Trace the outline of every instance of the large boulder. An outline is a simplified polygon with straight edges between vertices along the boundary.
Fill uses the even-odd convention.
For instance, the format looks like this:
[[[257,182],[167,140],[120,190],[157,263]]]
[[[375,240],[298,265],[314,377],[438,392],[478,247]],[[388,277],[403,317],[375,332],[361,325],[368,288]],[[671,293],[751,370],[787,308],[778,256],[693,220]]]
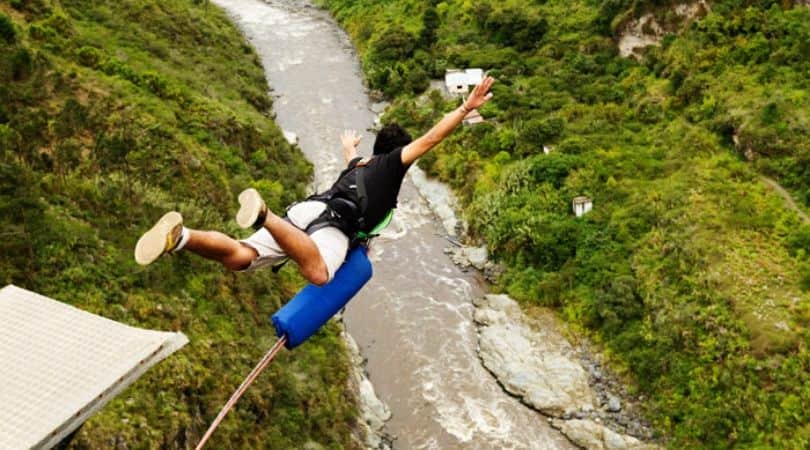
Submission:
[[[588,384],[588,375],[575,359],[573,350],[568,342],[554,329],[543,328],[533,331],[522,319],[520,309],[513,299],[503,295],[487,295],[484,299],[476,302],[478,308],[474,318],[479,325],[479,354],[485,367],[492,372],[508,392],[521,398],[524,402],[547,415],[559,417],[579,411],[589,411],[595,409],[595,397]]]

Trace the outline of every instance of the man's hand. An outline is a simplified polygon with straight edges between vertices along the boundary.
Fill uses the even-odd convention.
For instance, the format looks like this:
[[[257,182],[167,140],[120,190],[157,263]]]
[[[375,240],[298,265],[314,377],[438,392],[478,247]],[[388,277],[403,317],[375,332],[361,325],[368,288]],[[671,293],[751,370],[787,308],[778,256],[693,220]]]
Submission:
[[[493,95],[490,91],[491,87],[495,80],[492,76],[486,76],[480,84],[476,85],[472,92],[463,104],[464,108],[469,111],[479,108],[481,106],[491,99]]]
[[[347,163],[353,159],[358,156],[357,146],[358,146],[363,136],[357,134],[356,130],[350,130],[346,129],[342,134],[341,139],[343,149],[344,157]]]
[[[424,154],[437,145],[449,135],[463,120],[471,111],[478,108],[491,99],[493,95],[490,91],[490,89],[495,80],[491,76],[486,76],[481,83],[476,86],[473,91],[460,107],[457,108],[452,112],[446,115],[424,135],[418,138],[403,148],[401,155],[401,160],[404,165],[410,165]]]
[[[357,134],[357,130],[350,130],[346,129],[343,133],[341,137],[342,144],[344,149],[351,148],[357,148],[363,136]]]

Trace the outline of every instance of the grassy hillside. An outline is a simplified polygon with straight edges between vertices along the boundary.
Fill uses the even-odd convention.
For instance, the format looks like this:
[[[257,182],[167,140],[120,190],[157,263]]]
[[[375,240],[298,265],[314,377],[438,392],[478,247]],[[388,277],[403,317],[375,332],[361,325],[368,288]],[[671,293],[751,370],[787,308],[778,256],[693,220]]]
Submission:
[[[418,134],[454,105],[435,93],[423,93],[430,78],[442,78],[446,68],[482,67],[498,78],[494,100],[481,110],[490,123],[459,132],[419,164],[457,189],[474,238],[484,242],[507,269],[498,287],[528,304],[548,305],[603,346],[613,363],[649,401],[649,415],[674,448],[808,448],[810,440],[810,292],[810,228],[760,177],[769,176],[785,186],[805,211],[810,207],[810,9],[789,2],[733,0],[710,2],[710,11],[692,24],[665,36],[660,47],[650,47],[640,61],[619,57],[615,36],[627,22],[649,11],[678,28],[672,2],[619,0],[521,1],[320,0],[344,25],[359,47],[370,86],[395,98],[394,107],[384,120],[403,122]],[[580,194],[594,198],[594,211],[579,220],[571,214],[571,200]],[[544,156],[544,144],[554,150]]]
[[[121,322],[142,327],[184,331],[192,341],[186,348],[151,370],[85,425],[70,448],[192,449],[227,398],[275,339],[268,318],[303,282],[289,268],[279,273],[231,274],[216,265],[182,253],[145,268],[135,265],[132,254],[137,237],[168,209],[179,209],[191,227],[220,229],[241,236],[233,221],[237,194],[248,185],[259,188],[276,211],[301,196],[312,171],[297,148],[288,145],[271,119],[267,85],[257,56],[222,11],[204,1],[110,0],[21,0],[0,2],[0,284],[13,283]],[[331,449],[352,448],[351,434],[357,419],[354,400],[347,387],[349,363],[334,326],[294,352],[283,352],[231,413],[211,442],[214,448],[301,448],[312,441]]]

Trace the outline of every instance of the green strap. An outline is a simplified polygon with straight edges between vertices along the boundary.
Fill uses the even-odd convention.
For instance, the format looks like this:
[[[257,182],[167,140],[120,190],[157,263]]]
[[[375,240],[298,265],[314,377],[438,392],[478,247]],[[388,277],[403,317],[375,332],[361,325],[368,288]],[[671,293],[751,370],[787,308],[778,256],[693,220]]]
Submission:
[[[378,224],[369,232],[367,233],[361,231],[357,233],[357,236],[362,239],[365,239],[377,235],[390,224],[394,214],[394,209],[391,209],[384,219]]]

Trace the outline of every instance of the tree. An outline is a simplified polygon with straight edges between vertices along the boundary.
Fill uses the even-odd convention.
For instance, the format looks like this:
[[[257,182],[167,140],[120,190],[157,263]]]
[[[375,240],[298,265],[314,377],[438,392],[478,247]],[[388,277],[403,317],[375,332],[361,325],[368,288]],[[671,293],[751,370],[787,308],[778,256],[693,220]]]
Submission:
[[[371,50],[373,60],[378,63],[387,63],[399,61],[406,59],[413,54],[415,38],[412,34],[405,30],[401,25],[395,24],[388,28],[372,43]]]
[[[423,48],[429,48],[437,41],[437,30],[440,24],[440,19],[435,7],[430,7],[425,10],[422,18],[423,28],[420,34],[419,42],[419,46]]]
[[[4,40],[8,43],[14,43],[16,40],[16,34],[13,23],[9,17],[4,14],[0,14],[0,39]]]

